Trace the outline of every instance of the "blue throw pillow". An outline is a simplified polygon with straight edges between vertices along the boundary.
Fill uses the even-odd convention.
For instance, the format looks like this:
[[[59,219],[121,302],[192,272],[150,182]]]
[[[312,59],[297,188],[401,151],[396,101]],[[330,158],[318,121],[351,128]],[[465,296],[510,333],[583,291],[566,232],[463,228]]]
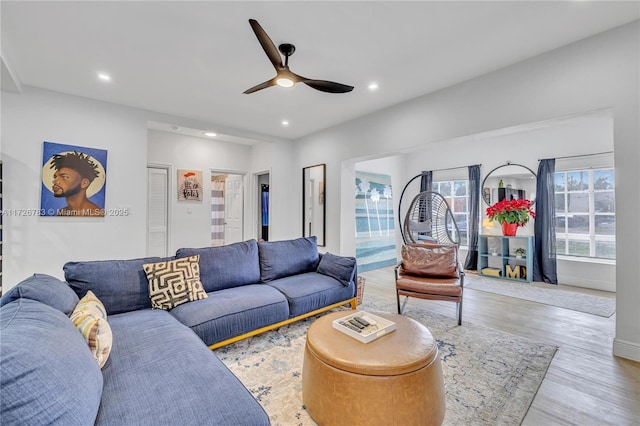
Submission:
[[[342,283],[343,285],[348,286],[353,279],[355,272],[356,259],[353,257],[337,256],[327,252],[323,255],[317,268],[317,272],[334,278]]]
[[[0,298],[0,307],[15,300],[21,298],[33,300],[43,303],[63,312],[69,316],[79,301],[78,297],[67,283],[56,278],[45,274],[35,274],[19,283]]]
[[[317,249],[317,241],[315,236],[302,238],[290,240],[266,242],[258,242],[260,269],[260,278],[262,282],[268,282],[280,278],[315,271],[318,265],[319,255]]]

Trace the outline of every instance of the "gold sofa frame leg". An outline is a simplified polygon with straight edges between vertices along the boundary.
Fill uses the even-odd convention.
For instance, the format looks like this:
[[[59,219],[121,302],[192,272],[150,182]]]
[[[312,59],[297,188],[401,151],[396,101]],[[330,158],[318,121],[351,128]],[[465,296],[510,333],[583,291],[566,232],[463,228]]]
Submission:
[[[353,296],[353,298],[330,305],[295,317],[254,330],[216,343],[208,346],[210,350],[213,350],[265,332],[273,330],[298,321],[327,311],[344,305],[349,304],[352,310],[357,309],[357,298]]]

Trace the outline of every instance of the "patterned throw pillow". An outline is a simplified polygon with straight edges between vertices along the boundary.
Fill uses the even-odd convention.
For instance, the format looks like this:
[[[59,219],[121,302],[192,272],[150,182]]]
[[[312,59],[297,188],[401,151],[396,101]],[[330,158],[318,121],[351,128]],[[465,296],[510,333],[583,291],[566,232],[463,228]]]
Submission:
[[[93,355],[101,368],[105,365],[110,353],[112,345],[112,334],[111,329],[107,321],[106,309],[100,300],[89,290],[84,297],[80,300],[71,314],[70,319],[86,340]]]
[[[199,255],[194,255],[189,257],[181,258],[170,261],[165,261],[157,263],[144,264],[143,269],[147,277],[149,284],[149,291],[151,303],[153,309],[160,309],[169,310],[181,304],[197,300],[204,299],[208,297],[200,280],[199,263]]]

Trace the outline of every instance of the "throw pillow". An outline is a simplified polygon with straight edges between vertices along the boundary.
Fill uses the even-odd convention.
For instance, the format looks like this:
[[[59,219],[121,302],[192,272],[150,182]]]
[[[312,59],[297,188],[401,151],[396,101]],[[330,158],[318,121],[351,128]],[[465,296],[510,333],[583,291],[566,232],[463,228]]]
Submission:
[[[353,277],[355,269],[356,259],[353,257],[337,256],[327,252],[328,253],[323,254],[318,266],[317,272],[334,278],[341,282],[343,285],[348,286]]]
[[[458,267],[457,247],[452,245],[420,244],[408,244],[402,246],[402,268],[406,274],[419,276],[447,278],[459,278]]]
[[[101,368],[105,365],[110,353],[112,345],[112,334],[111,329],[107,321],[106,309],[100,300],[91,291],[87,291],[87,293],[79,302],[69,318],[80,332],[87,342],[92,354]]]
[[[156,263],[144,264],[143,269],[148,279],[151,304],[153,309],[160,309],[169,310],[177,306],[188,302],[207,298],[208,296],[204,289],[200,280],[199,263],[199,255],[195,255],[189,257],[181,258],[170,261],[165,261]]]

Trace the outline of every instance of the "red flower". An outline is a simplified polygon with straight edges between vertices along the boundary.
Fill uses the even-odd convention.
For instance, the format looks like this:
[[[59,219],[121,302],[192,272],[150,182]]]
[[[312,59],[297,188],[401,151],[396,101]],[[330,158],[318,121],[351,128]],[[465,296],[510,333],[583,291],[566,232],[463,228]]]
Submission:
[[[515,223],[519,226],[524,226],[529,220],[529,216],[535,219],[535,213],[531,208],[531,201],[527,199],[521,200],[517,199],[509,200],[504,199],[487,208],[486,213],[489,219],[497,221],[501,223],[505,222],[510,223]]]

